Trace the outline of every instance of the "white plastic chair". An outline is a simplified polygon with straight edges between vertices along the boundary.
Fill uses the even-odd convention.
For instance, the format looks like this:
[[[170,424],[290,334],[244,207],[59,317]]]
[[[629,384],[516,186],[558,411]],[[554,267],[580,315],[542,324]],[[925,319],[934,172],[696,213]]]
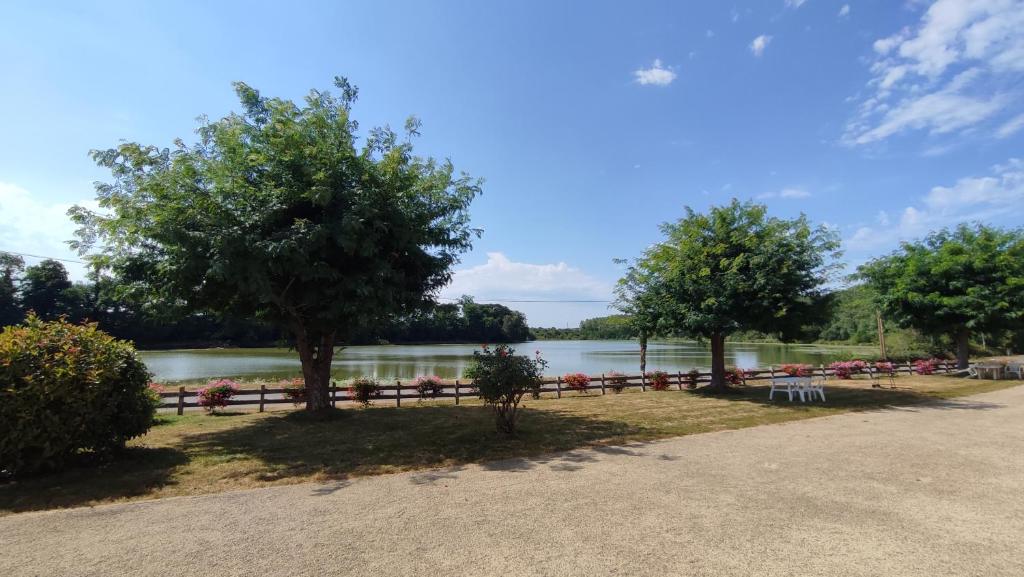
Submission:
[[[793,402],[793,396],[795,392],[800,398],[801,402],[805,402],[805,396],[810,379],[799,377],[793,377],[787,376],[779,378],[772,378],[769,395],[769,400],[772,400],[774,393],[778,391],[787,393],[789,401]]]
[[[807,391],[812,401],[814,400],[814,394],[816,393],[819,395],[822,402],[826,401],[824,390],[825,377],[814,377],[816,378],[809,379],[807,385],[808,391]]]
[[[967,369],[968,373],[968,378],[980,379],[980,377],[977,369],[974,364],[969,364]]]
[[[1007,373],[1016,374],[1019,379],[1024,379],[1024,363],[1007,363],[1006,368]]]

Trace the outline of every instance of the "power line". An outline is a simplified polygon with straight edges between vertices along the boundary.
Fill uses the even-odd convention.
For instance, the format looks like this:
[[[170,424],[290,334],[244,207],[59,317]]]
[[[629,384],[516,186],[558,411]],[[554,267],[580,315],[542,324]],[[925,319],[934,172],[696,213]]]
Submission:
[[[609,300],[593,299],[506,299],[500,298],[494,299],[474,297],[474,298],[484,302],[497,303],[609,303],[614,301]],[[43,259],[47,259],[80,264],[90,264],[83,261],[49,256],[38,255],[4,250],[0,250],[3,253],[25,257]],[[462,300],[460,298],[446,297],[440,297],[439,300],[454,301]]]
[[[0,250],[0,252],[7,254],[25,257],[54,260],[58,261],[81,264],[89,264],[83,261],[71,259],[39,255],[4,250]]]

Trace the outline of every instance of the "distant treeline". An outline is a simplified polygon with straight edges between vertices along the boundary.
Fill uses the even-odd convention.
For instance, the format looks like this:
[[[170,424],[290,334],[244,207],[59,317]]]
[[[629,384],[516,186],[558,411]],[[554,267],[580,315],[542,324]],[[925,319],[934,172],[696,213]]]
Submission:
[[[46,320],[63,316],[74,322],[95,321],[104,330],[120,338],[134,341],[139,348],[163,348],[229,346],[267,346],[286,344],[285,336],[277,329],[258,320],[233,318],[186,312],[165,304],[158,306],[148,302],[132,289],[108,277],[95,278],[87,282],[71,282],[65,267],[56,260],[45,260],[36,265],[26,267],[21,257],[0,252],[0,326],[19,323],[30,310]],[[346,344],[456,342],[495,343],[527,341],[532,339],[524,314],[502,305],[475,303],[471,297],[464,297],[455,304],[438,304],[430,310],[419,312],[384,326],[364,328],[350,338]]]

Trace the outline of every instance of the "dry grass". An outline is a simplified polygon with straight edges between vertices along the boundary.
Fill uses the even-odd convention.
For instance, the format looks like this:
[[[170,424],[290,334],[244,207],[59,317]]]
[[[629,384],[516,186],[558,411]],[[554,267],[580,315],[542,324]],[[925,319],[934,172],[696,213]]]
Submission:
[[[197,413],[161,416],[160,423],[145,436],[132,442],[126,452],[113,462],[82,462],[62,473],[23,479],[0,487],[0,515],[13,512],[182,495],[191,495],[273,485],[325,480],[528,456],[603,444],[615,444],[790,421],[840,413],[941,400],[1013,386],[1013,381],[975,381],[942,376],[922,377],[899,377],[897,389],[871,389],[866,381],[846,381],[843,386],[828,386],[828,404],[769,403],[765,386],[746,387],[733,394],[719,397],[676,391],[576,396],[524,401],[519,437],[508,439],[495,433],[490,411],[473,401],[456,407],[445,401],[413,403],[400,409],[385,407],[337,410],[329,419],[312,420],[301,412],[236,413],[214,416]]]

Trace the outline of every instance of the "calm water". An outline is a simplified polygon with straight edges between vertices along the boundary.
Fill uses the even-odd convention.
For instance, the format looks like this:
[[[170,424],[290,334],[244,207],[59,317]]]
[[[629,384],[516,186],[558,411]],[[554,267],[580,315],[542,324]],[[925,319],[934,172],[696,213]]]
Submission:
[[[274,379],[295,377],[300,375],[298,354],[287,349],[208,349],[198,350],[149,351],[139,353],[158,381],[202,380],[221,377]],[[410,379],[417,376],[434,374],[446,378],[458,378],[467,365],[476,345],[397,345],[348,347],[336,353],[332,371],[335,378],[344,379],[363,375],[386,379]],[[639,349],[636,341],[536,341],[515,346],[518,353],[531,355],[538,349],[549,363],[546,373],[552,375],[579,372],[598,374],[613,370],[633,374],[639,372]],[[726,344],[727,365],[752,368],[784,363],[825,363],[850,354],[856,348],[798,344],[790,345],[738,343]],[[687,371],[693,368],[706,369],[711,365],[708,346],[690,342],[650,342],[648,350],[648,370]]]

